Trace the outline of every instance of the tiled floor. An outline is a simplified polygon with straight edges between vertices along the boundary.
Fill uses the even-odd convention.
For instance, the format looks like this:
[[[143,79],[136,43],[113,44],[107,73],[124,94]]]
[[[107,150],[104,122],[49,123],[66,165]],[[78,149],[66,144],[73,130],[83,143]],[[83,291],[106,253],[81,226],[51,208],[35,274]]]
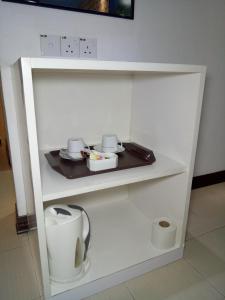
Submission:
[[[162,268],[149,273],[120,285],[88,298],[85,300],[200,300],[225,300],[225,183],[215,185],[193,191],[191,201],[186,248],[184,259],[178,261]],[[41,293],[35,271],[32,253],[29,241],[33,232],[21,235],[16,235],[14,208],[15,199],[11,174],[10,172],[0,172],[0,300],[41,300]]]
[[[33,261],[29,245],[29,238],[28,234],[17,235],[15,228],[15,195],[13,186],[12,175],[9,171],[0,172],[0,300],[32,300],[40,299],[41,294],[38,288],[37,281],[33,267]]]

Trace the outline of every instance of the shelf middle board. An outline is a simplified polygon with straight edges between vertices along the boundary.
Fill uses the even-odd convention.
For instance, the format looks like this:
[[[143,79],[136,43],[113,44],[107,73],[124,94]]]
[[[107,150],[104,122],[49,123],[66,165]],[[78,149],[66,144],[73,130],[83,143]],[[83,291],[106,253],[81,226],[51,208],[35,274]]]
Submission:
[[[82,194],[95,191],[134,183],[178,174],[185,172],[186,168],[184,165],[168,157],[154,151],[156,162],[152,165],[117,171],[86,177],[74,179],[68,179],[53,170],[47,161],[43,152],[40,152],[40,163],[42,184],[43,202],[66,197]]]

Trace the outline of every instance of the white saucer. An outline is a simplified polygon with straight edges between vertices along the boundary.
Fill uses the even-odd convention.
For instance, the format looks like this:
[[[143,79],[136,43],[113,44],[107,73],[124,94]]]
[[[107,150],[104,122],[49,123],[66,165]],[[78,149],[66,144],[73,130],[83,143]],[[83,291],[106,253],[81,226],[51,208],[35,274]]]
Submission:
[[[77,158],[71,157],[68,152],[68,149],[62,148],[64,149],[60,149],[59,156],[64,159],[75,161],[78,161],[83,159],[83,158],[79,152]]]
[[[97,144],[99,145],[96,145],[92,148],[95,148],[93,149],[99,152],[104,152],[102,148],[102,144]],[[120,153],[124,151],[126,149],[122,146],[118,145],[118,147],[116,151],[112,151],[112,153]]]

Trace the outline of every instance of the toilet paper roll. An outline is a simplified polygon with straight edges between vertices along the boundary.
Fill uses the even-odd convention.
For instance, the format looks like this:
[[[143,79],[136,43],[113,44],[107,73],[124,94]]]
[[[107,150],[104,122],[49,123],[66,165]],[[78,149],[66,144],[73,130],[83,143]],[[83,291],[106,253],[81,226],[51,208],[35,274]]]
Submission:
[[[175,223],[171,220],[165,217],[164,217],[153,220],[152,229],[151,241],[154,247],[155,247],[162,250],[164,249],[168,249],[174,246],[176,241],[176,235],[177,227]]]

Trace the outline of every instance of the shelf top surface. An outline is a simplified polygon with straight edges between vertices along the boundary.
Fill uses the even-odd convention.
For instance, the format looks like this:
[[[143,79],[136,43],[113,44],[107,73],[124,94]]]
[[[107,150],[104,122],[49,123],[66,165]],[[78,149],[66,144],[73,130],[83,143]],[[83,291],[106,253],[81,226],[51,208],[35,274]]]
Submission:
[[[43,201],[48,201],[61,198],[95,191],[129,184],[168,176],[178,174],[184,172],[186,169],[184,165],[165,156],[155,152],[156,162],[151,165],[147,166],[106,173],[75,179],[68,179],[63,176],[52,169],[45,158],[44,153],[40,153],[40,161],[41,171],[42,187]]]
[[[199,65],[170,64],[166,63],[157,63],[135,62],[112,61],[92,60],[82,60],[63,58],[29,58],[21,57],[20,60],[22,64],[29,65],[31,69],[35,70],[59,70],[92,71],[114,71],[136,73],[143,72],[174,73],[206,73],[206,67]]]

